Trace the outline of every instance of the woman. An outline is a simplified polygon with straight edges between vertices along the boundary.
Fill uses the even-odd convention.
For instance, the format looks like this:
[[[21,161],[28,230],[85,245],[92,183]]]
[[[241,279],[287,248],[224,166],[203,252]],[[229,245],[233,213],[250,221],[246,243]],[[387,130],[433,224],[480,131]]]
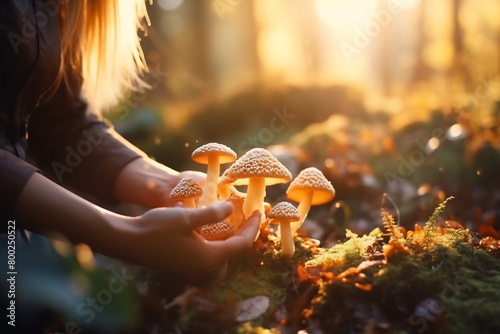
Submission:
[[[1,60],[0,71],[0,214],[4,232],[8,221],[15,220],[16,225],[38,233],[63,235],[74,243],[84,242],[97,252],[143,265],[164,269],[176,269],[179,273],[193,277],[214,273],[230,254],[250,248],[258,227],[258,213],[254,214],[239,234],[225,241],[207,242],[193,231],[196,227],[225,219],[232,210],[231,204],[221,203],[201,209],[163,208],[174,204],[169,199],[170,191],[182,177],[200,178],[195,172],[179,173],[153,161],[117,134],[98,116],[100,112],[116,104],[127,89],[147,87],[140,77],[147,69],[139,42],[137,30],[147,18],[144,0],[79,1],[57,0],[7,0],[0,3]],[[113,213],[91,203],[67,189],[95,198],[104,203],[132,202],[156,208],[138,217],[127,217]],[[27,156],[33,164],[26,162]]]

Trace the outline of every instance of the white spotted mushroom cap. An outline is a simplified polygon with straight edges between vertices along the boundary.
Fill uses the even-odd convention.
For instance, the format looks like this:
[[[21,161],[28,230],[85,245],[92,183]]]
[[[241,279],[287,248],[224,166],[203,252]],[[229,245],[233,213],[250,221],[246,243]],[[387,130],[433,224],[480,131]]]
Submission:
[[[291,204],[287,202],[280,202],[270,209],[270,210],[267,214],[267,218],[271,220],[286,220],[291,222],[300,220],[300,215],[295,207]]]
[[[320,205],[328,202],[333,199],[335,195],[335,191],[330,182],[325,177],[321,171],[314,167],[310,167],[301,171],[297,177],[292,182],[289,186],[286,192],[288,199],[299,203],[301,199],[306,191],[314,190],[313,196],[311,201],[311,205]]]
[[[224,175],[230,179],[237,179],[240,181],[234,184],[247,184],[250,177],[264,177],[266,186],[281,183],[291,182],[292,176],[288,169],[277,160],[271,153],[264,149],[260,148],[254,148],[238,159],[225,171]]]
[[[227,168],[219,178],[218,183],[218,187],[222,187],[226,186],[233,185],[237,186],[244,185],[248,184],[248,182],[244,182],[244,179],[235,179],[228,176],[229,170],[229,168]]]
[[[188,198],[194,198],[202,196],[202,189],[200,185],[193,180],[189,178],[183,178],[172,190],[170,194],[171,199],[176,200],[180,200]]]
[[[208,164],[208,157],[211,155],[217,155],[219,158],[219,163],[222,164],[233,162],[236,158],[236,153],[232,149],[225,145],[217,143],[208,143],[193,151],[192,156],[193,161],[203,164]]]
[[[233,235],[235,231],[232,225],[226,221],[222,221],[216,223],[205,225],[201,228],[200,233],[205,239],[211,241],[220,240],[224,240]]]

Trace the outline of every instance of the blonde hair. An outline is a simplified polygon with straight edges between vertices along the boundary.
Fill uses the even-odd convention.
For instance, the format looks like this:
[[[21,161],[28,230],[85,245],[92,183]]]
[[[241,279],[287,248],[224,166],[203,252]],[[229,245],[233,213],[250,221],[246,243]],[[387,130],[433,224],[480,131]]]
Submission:
[[[94,112],[98,113],[116,105],[125,95],[129,90],[141,90],[150,86],[140,77],[148,70],[138,35],[138,29],[145,31],[144,23],[150,24],[146,8],[146,0],[71,0],[60,7],[59,18],[59,26],[61,39],[62,67],[64,71],[64,78],[68,79],[68,70],[79,72],[83,78],[82,91]]]

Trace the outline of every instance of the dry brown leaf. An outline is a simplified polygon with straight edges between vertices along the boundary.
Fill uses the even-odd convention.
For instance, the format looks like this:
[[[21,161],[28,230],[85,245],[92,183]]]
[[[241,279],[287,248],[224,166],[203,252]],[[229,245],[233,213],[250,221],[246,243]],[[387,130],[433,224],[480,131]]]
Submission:
[[[455,229],[465,229],[461,224],[455,221],[451,221],[447,220],[446,222],[445,220],[445,224],[448,228]]]
[[[306,270],[302,264],[298,264],[297,267],[297,272],[298,278],[300,283],[311,280],[311,277]]]
[[[488,236],[489,237],[482,238],[478,246],[486,250],[495,254],[496,255],[500,255],[500,241]]]
[[[490,237],[495,239],[500,240],[500,233],[494,229],[491,225],[487,224],[483,224],[479,226],[478,234],[482,237]]]

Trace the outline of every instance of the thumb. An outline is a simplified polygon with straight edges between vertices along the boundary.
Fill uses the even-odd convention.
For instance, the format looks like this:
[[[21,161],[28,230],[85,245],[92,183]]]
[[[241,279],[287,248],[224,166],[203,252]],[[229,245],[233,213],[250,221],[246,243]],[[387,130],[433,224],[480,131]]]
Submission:
[[[247,220],[243,227],[233,236],[223,241],[212,241],[211,244],[219,248],[220,251],[227,256],[249,250],[252,246],[256,235],[259,229],[260,224],[261,214],[259,211],[255,211]]]
[[[220,202],[198,209],[186,209],[182,210],[183,219],[186,223],[187,229],[191,231],[199,227],[204,225],[218,222],[229,216],[233,210],[232,204],[228,202]]]

